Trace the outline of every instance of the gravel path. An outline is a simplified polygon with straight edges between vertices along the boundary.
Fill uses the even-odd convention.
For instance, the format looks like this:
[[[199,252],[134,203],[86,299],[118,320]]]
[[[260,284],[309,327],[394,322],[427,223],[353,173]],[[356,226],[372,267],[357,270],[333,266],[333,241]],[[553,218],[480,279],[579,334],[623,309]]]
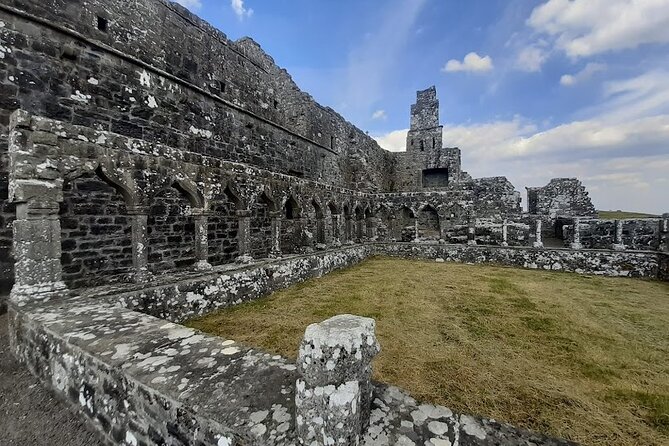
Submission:
[[[41,386],[37,380],[23,367],[18,363],[11,353],[8,345],[7,314],[0,316],[0,446],[96,446],[102,444],[97,434],[87,428],[81,418],[64,404],[53,397],[52,393]]]

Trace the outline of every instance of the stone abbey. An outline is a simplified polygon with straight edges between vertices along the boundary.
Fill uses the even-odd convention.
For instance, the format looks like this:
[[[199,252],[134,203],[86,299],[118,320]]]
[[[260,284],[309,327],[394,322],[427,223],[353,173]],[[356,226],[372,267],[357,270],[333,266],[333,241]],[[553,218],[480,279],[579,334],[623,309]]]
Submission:
[[[521,209],[521,194],[504,176],[474,179],[462,169],[460,148],[444,147],[436,88],[419,91],[411,112],[405,152],[390,153],[332,109],[318,104],[249,37],[234,41],[181,6],[164,0],[0,0],[0,290],[10,294],[0,305],[9,307],[14,352],[36,375],[84,413],[109,444],[289,445],[309,436],[295,414],[296,366],[240,345],[221,349],[220,340],[193,333],[177,324],[186,318],[267,295],[273,290],[347,266],[375,254],[501,264],[599,274],[668,278],[668,219],[600,221],[583,185],[575,178],[552,179],[546,187],[528,188],[528,211]],[[536,444],[568,444],[435,407],[422,405],[397,389],[372,386],[366,364],[351,382],[379,397],[380,404],[363,395],[366,418],[352,422],[363,444],[459,444],[518,444],[532,437]],[[417,409],[420,420],[408,431],[400,421]],[[325,408],[298,400],[312,416]],[[316,378],[306,388],[328,387]]]

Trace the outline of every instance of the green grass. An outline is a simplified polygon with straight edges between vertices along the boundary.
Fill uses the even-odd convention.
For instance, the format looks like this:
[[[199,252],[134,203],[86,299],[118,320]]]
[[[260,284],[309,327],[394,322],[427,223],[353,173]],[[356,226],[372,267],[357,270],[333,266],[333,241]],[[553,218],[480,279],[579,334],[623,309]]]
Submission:
[[[599,210],[601,211],[597,211],[600,219],[612,220],[621,219],[632,219],[647,218],[658,217],[658,215],[649,214],[645,213],[634,212],[622,211],[603,211]]]
[[[591,445],[668,445],[669,437],[669,283],[495,267],[379,258],[296,286],[263,299],[190,321],[190,326],[294,358],[306,326],[343,312],[375,318],[382,351],[374,363],[374,378],[403,387],[420,399],[446,405],[460,412],[480,414],[527,428]]]

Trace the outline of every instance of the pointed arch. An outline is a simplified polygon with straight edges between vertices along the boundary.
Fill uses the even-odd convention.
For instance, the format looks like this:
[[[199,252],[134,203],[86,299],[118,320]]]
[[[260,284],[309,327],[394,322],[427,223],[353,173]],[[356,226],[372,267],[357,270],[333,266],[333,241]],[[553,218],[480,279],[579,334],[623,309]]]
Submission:
[[[295,219],[300,218],[301,214],[301,208],[298,201],[296,200],[292,194],[286,198],[283,206],[284,216],[287,220],[291,220]]]

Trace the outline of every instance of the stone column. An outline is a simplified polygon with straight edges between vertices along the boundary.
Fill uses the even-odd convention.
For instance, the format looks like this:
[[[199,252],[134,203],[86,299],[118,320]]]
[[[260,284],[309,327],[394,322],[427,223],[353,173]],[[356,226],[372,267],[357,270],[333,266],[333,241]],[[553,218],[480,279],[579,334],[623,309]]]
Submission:
[[[203,209],[193,209],[192,214],[194,219],[195,231],[195,243],[196,263],[195,268],[202,271],[211,270],[212,266],[208,261],[208,212]]]
[[[620,251],[625,250],[626,248],[623,241],[623,220],[615,220],[615,229],[614,242],[612,246],[612,249]]]
[[[58,296],[67,294],[67,288],[62,279],[61,250],[61,229],[59,217],[59,203],[54,200],[43,200],[36,198],[28,201],[16,203],[16,219],[13,223],[13,245],[15,261],[15,282],[10,294],[10,300],[18,306],[22,306],[31,301],[45,301]],[[51,191],[45,188],[42,197],[51,197]]]
[[[535,240],[533,244],[533,247],[538,248],[543,248],[544,246],[542,240],[542,221],[541,219],[537,219],[535,223]]]
[[[580,218],[576,217],[578,218],[574,218],[573,227],[573,238],[572,242],[570,246],[573,249],[581,249],[582,245],[580,241]]]
[[[132,249],[133,267],[134,271],[133,276],[133,280],[137,283],[144,283],[150,280],[151,276],[148,267],[148,220],[149,208],[144,206],[127,206],[127,212],[131,219],[131,229]]]
[[[398,226],[397,217],[394,215],[390,215],[388,221],[388,235],[387,240],[392,241],[396,241],[401,240],[401,235],[398,235]]]
[[[502,246],[507,247],[508,245],[508,225],[507,220],[504,220],[502,224]]]
[[[314,237],[308,238],[307,234],[304,232],[307,227],[307,219],[304,217],[297,217],[293,219],[293,240],[296,245],[296,252],[310,251],[313,245]]]
[[[375,217],[369,217],[367,221],[368,225],[367,230],[368,228],[367,233],[368,239],[372,241],[376,241],[378,238],[378,234],[377,232],[379,224],[379,218]]]
[[[467,244],[470,245],[476,245],[477,243],[475,239],[475,232],[476,234],[475,225],[475,221],[474,219],[470,219],[468,220],[467,237],[468,239]]]
[[[299,377],[296,383],[295,401],[296,405],[296,427],[299,443],[303,445],[328,445],[333,444],[356,445],[369,424],[370,408],[373,387],[371,381],[371,361],[380,350],[375,334],[375,323],[373,319],[347,315],[339,315],[317,324],[308,326],[300,346],[297,362]]]
[[[270,257],[281,257],[281,235],[282,213],[281,211],[270,211],[271,225],[271,238],[270,253]]]
[[[341,238],[340,231],[340,214],[331,214],[331,246],[341,246],[340,236]]]
[[[418,242],[420,238],[418,217],[417,219],[417,216],[414,220],[414,242]]]
[[[251,210],[245,209],[243,210],[237,210],[236,214],[238,221],[238,231],[237,235],[238,241],[238,257],[235,261],[239,263],[250,263],[253,259],[251,255],[250,225],[251,221]]]

